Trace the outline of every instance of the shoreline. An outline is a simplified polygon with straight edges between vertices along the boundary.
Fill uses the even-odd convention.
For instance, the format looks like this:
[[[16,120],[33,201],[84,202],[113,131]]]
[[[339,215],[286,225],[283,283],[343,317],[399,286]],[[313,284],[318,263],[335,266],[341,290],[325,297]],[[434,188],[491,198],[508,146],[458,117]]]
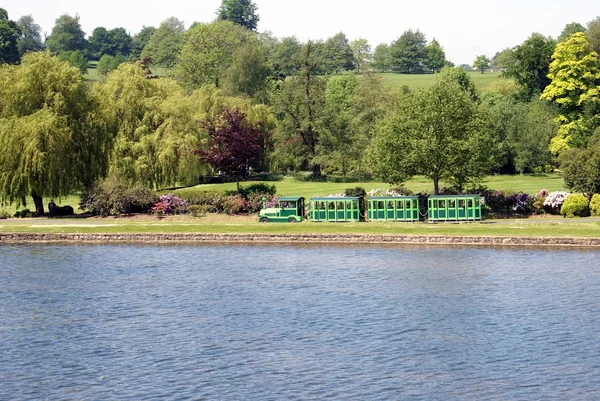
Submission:
[[[600,247],[600,238],[572,237],[532,237],[510,236],[469,236],[435,235],[381,234],[236,234],[210,233],[102,233],[95,234],[73,233],[0,233],[0,244],[41,243],[135,243],[163,244],[176,243],[237,243],[246,244],[251,243],[264,244],[269,243],[280,244],[284,243],[291,244],[396,244],[419,245],[462,245],[509,246],[585,247]]]

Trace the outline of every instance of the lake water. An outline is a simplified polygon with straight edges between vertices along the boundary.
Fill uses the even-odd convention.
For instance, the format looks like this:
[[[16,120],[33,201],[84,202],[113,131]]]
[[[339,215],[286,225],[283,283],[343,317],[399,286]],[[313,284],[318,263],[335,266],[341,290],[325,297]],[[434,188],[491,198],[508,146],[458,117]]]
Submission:
[[[450,247],[240,246],[175,246],[97,245],[92,246],[0,245],[0,400],[596,400],[600,399],[600,250]]]

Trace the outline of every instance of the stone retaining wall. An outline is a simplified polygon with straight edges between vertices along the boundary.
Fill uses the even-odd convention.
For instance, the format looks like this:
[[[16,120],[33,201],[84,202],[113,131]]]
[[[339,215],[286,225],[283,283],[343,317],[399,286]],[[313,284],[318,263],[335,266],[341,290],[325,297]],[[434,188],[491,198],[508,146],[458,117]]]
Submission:
[[[415,235],[359,234],[239,234],[197,233],[145,234],[70,234],[48,233],[0,233],[0,243],[170,243],[343,243],[406,244],[475,245],[512,246],[516,245],[535,246],[569,246],[600,247],[600,238],[565,237],[471,236]]]

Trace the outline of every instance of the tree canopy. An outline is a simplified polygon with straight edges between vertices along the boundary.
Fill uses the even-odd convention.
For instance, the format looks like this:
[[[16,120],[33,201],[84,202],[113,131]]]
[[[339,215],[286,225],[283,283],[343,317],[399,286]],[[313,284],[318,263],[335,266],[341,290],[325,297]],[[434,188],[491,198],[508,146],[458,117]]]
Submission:
[[[16,23],[22,32],[18,40],[18,50],[21,58],[26,53],[40,51],[44,49],[44,45],[41,36],[41,29],[39,25],[35,23],[31,15],[22,16]]]
[[[21,34],[21,30],[17,23],[8,19],[8,14],[5,9],[0,8],[0,65],[4,63],[11,64],[15,64],[19,62],[20,58],[18,43],[19,38]]]
[[[85,52],[87,44],[84,33],[80,24],[78,15],[73,17],[65,13],[55,20],[55,25],[46,40],[46,46],[51,53],[58,54],[67,51],[80,51]]]
[[[217,12],[218,19],[223,20],[230,21],[238,25],[240,25],[250,30],[255,31],[259,21],[259,17],[257,13],[257,7],[252,0],[222,0],[222,3]]]
[[[0,98],[4,99],[0,107],[0,157],[0,193],[3,200],[23,204],[27,196],[33,197],[38,215],[43,213],[42,197],[48,196],[57,197],[69,195],[90,185],[94,179],[105,174],[111,141],[111,137],[105,129],[106,125],[88,88],[77,69],[44,53],[29,53],[24,56],[21,65],[0,69]]]
[[[185,27],[182,21],[176,18],[171,17],[161,23],[159,27],[152,34],[141,54],[141,59],[150,59],[152,64],[160,67],[169,68],[173,68],[176,64],[176,60],[184,40]]]
[[[427,42],[424,34],[420,31],[407,30],[397,39],[390,45],[390,50],[392,61],[392,68],[397,71],[404,73],[414,73],[422,71],[427,59]]]

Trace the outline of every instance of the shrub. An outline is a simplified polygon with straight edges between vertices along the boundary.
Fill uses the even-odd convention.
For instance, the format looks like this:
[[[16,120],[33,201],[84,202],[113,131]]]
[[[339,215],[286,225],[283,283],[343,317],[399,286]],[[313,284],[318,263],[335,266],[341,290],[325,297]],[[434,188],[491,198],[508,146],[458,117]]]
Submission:
[[[210,210],[212,210],[215,212],[222,212],[224,208],[224,204],[227,198],[228,197],[221,193],[212,191],[201,191],[185,190],[181,190],[176,192],[177,195],[186,199],[190,205],[203,205],[210,206]]]
[[[369,197],[380,196],[408,196],[414,193],[404,186],[397,187],[388,189],[375,189],[368,191],[366,195]]]
[[[152,213],[159,215],[172,215],[185,214],[188,210],[189,205],[188,202],[175,195],[171,194],[160,196],[159,200],[152,208]]]
[[[345,189],[344,196],[349,197],[363,197],[363,199],[366,195],[366,192],[364,188],[360,187],[356,187],[354,188],[349,188]]]
[[[567,218],[580,217],[586,217],[590,215],[590,211],[588,198],[581,194],[572,194],[566,198],[560,210],[561,215]]]
[[[126,182],[115,177],[111,177],[96,184],[81,196],[80,209],[88,211],[93,214],[104,216],[137,213],[146,213],[150,212],[152,207],[158,200],[156,193],[144,187],[136,186],[129,188]]]
[[[8,212],[4,210],[0,210],[0,219],[7,219],[11,217],[11,216]]]
[[[242,196],[238,194],[239,195],[232,195],[228,196],[224,203],[223,208],[224,206],[224,212],[229,215],[233,215],[240,214],[246,212],[247,208],[247,202]]]
[[[561,191],[555,191],[557,192],[552,192],[548,194],[543,204],[546,211],[553,214],[559,214],[561,207],[569,195],[567,192]]]
[[[270,185],[266,183],[255,183],[257,184],[252,184],[246,187],[240,186],[240,193],[245,199],[249,200],[252,195],[256,193],[264,194],[272,196],[276,194],[276,185]]]
[[[541,191],[537,193],[533,199],[532,207],[534,211],[538,214],[544,213],[545,212],[544,205],[546,199],[548,195],[548,191],[544,189],[541,190]]]
[[[271,195],[256,192],[251,194],[247,201],[247,213],[258,213],[262,209],[263,205],[263,197],[267,199],[267,202],[273,198]]]
[[[190,205],[188,208],[188,212],[194,217],[204,217],[206,214],[210,212],[211,207],[207,205]]]
[[[74,214],[74,209],[70,205],[66,205],[64,206],[57,206],[55,209],[54,215],[57,216],[70,216]]]
[[[594,194],[592,197],[590,204],[590,211],[592,216],[600,216],[600,194]]]
[[[33,212],[28,209],[24,209],[20,211],[17,211],[14,215],[15,218],[28,218],[35,217],[35,212]]]

